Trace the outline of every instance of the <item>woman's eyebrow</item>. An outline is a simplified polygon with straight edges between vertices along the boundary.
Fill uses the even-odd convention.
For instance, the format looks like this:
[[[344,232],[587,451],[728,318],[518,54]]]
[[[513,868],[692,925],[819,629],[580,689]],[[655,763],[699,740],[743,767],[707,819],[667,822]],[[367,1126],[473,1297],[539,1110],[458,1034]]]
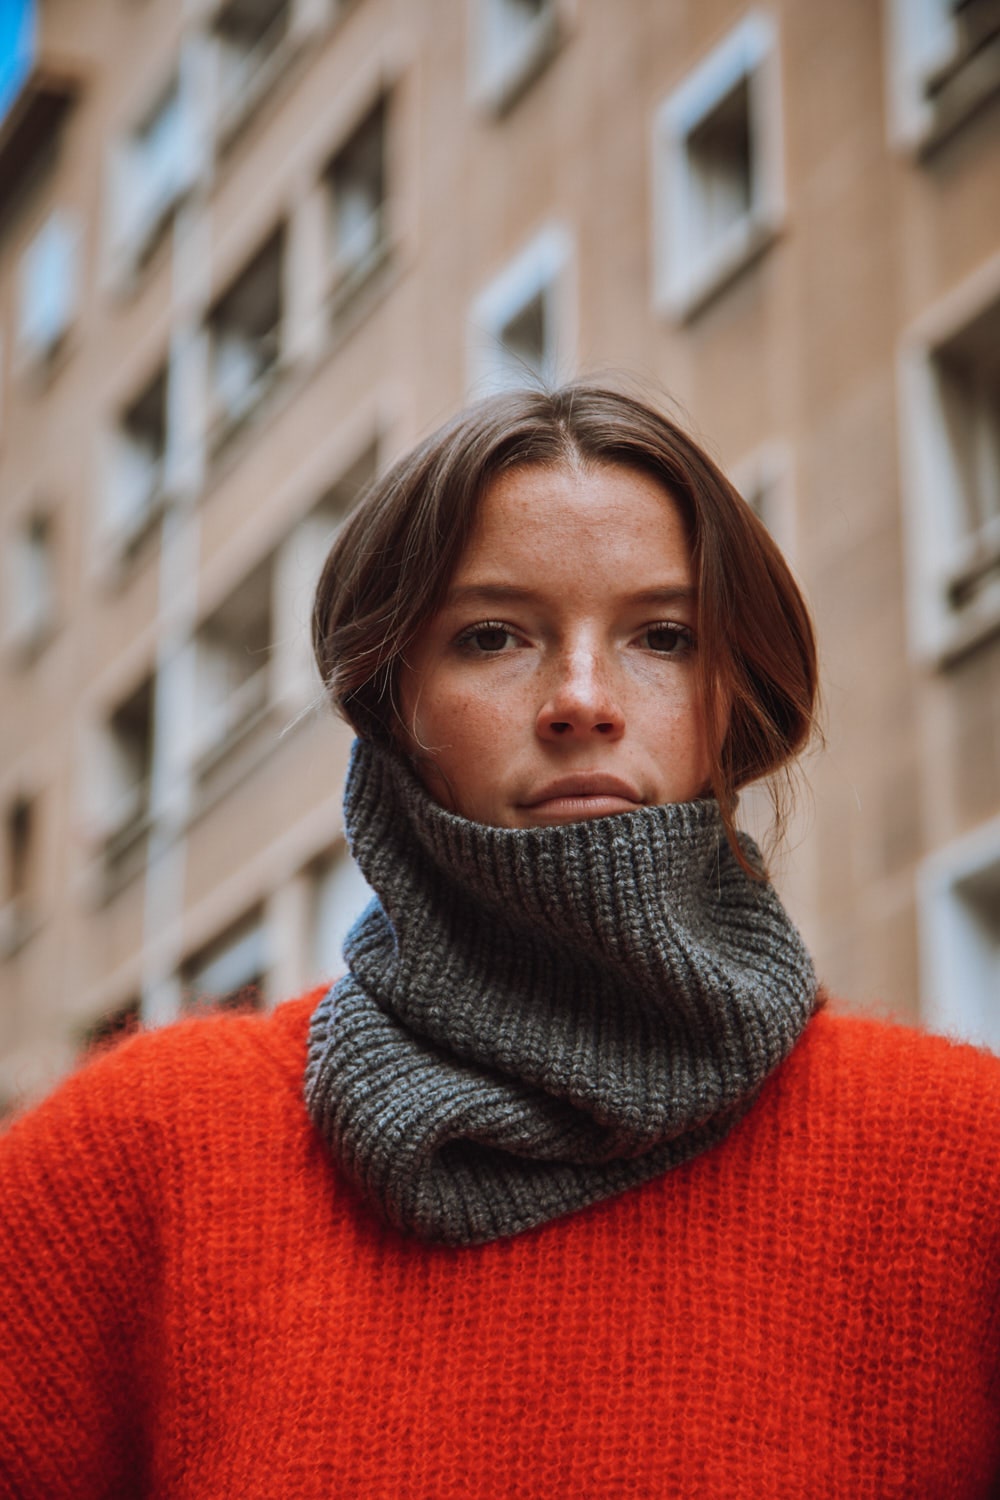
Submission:
[[[472,602],[499,603],[533,600],[539,597],[536,591],[519,585],[483,582],[460,586],[449,590],[446,602],[450,604],[462,604]]]
[[[672,585],[644,590],[628,595],[629,600],[638,604],[670,606],[680,604],[690,604],[696,602],[698,594],[697,588],[689,585]]]
[[[484,582],[458,586],[449,590],[446,601],[449,606],[473,603],[496,604],[537,600],[540,596],[536,590],[513,584]],[[697,598],[697,590],[694,586],[677,584],[659,586],[622,594],[623,602],[637,605],[666,607],[694,603]]]

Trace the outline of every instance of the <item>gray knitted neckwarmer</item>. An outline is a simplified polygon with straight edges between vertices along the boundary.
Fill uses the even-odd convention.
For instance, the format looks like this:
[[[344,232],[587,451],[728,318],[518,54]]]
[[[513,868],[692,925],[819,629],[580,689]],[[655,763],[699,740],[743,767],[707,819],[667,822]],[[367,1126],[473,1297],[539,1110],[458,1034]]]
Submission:
[[[813,963],[771,886],[747,878],[728,847],[716,803],[705,801],[651,807],[562,826],[515,830],[475,824],[438,807],[400,757],[360,741],[353,752],[344,810],[352,852],[378,896],[352,931],[347,946],[349,971],[321,1001],[311,1021],[304,1090],[309,1114],[343,1167],[395,1226],[428,1240],[465,1246],[519,1233],[643,1182],[715,1145],[750,1107],[764,1080],[791,1050],[816,1005]]]

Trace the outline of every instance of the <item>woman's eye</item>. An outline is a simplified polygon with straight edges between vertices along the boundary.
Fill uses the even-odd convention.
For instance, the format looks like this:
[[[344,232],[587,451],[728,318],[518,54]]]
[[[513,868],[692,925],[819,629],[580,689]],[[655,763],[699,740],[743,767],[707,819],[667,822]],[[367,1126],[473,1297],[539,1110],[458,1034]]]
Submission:
[[[512,632],[501,622],[484,622],[470,628],[459,637],[459,644],[473,652],[485,654],[497,654],[507,649],[514,639]]]
[[[692,633],[688,628],[677,624],[662,622],[647,627],[643,634],[643,639],[648,648],[655,652],[663,654],[674,654],[688,649],[693,643]]]

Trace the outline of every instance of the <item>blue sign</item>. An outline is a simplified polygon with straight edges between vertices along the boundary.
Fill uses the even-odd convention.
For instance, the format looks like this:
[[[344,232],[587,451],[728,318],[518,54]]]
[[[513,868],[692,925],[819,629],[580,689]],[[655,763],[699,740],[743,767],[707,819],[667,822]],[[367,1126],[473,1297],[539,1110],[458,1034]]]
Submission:
[[[30,72],[35,59],[37,42],[37,0],[0,0],[0,125],[8,113]]]

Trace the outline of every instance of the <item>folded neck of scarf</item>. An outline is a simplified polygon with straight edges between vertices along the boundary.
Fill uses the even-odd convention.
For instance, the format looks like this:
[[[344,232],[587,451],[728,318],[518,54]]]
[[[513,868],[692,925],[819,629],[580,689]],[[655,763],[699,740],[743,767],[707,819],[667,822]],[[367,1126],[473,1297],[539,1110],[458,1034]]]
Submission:
[[[359,741],[353,750],[344,811],[351,850],[377,896],[347,940],[348,972],[328,993],[312,1017],[305,1082],[307,1109],[337,1160],[387,1219],[405,1233],[452,1245],[472,1245],[523,1232],[644,1182],[718,1144],[751,1106],[766,1078],[789,1053],[817,1005],[817,985],[810,957],[769,882],[748,877],[728,844],[718,806],[711,800],[656,806],[560,826],[513,830],[480,825],[445,811],[431,799],[408,764],[390,749]],[[747,858],[759,867],[760,855],[749,837],[739,835]]]

